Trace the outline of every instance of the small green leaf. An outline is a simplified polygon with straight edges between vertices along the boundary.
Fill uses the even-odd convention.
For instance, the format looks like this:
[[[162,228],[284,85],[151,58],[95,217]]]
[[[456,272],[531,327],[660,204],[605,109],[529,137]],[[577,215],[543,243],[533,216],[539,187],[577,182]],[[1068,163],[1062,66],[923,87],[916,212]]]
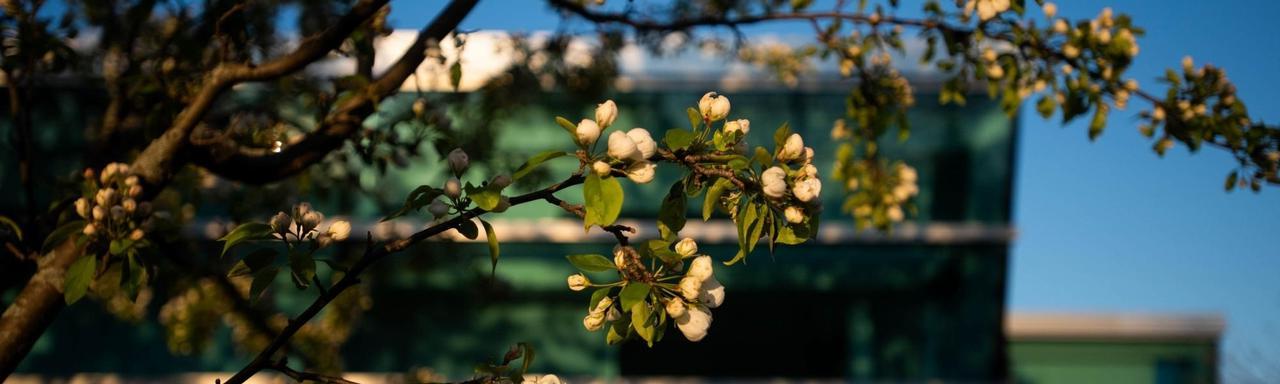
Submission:
[[[591,298],[589,302],[588,311],[593,310],[598,304],[601,300],[609,295],[613,289],[613,287],[607,287],[603,288],[600,288],[593,291]]]
[[[242,224],[223,237],[218,240],[225,242],[222,252],[220,256],[224,256],[234,246],[242,242],[253,240],[268,238],[273,231],[270,225],[263,223],[250,222]]]
[[[670,129],[664,135],[664,142],[670,150],[674,151],[687,148],[692,145],[696,137],[692,131],[681,129]]]
[[[64,284],[64,300],[69,305],[74,303],[85,295],[91,282],[95,276],[97,265],[97,258],[93,255],[83,255],[72,264],[66,272]]]
[[[135,301],[140,290],[147,278],[147,270],[138,260],[136,251],[130,251],[127,257],[125,265],[120,274],[120,284],[131,301]]]
[[[686,198],[684,192],[683,181],[677,181],[670,189],[663,201],[660,210],[658,218],[658,224],[660,235],[664,238],[674,238],[677,233],[682,230],[686,222]]]
[[[255,273],[260,270],[272,264],[276,257],[278,257],[279,252],[273,249],[267,248],[260,248],[245,256],[241,261],[237,262],[228,273],[228,277],[233,277],[244,276]]]
[[[535,170],[538,166],[547,161],[550,160],[567,155],[569,153],[562,151],[557,151],[553,150],[540,153],[532,157],[519,167],[512,175],[512,180],[518,180]]]
[[[792,132],[789,126],[789,123],[785,122],[774,132],[774,139],[776,148],[780,150],[784,146],[786,139],[790,136]]]
[[[41,248],[42,253],[47,253],[52,250],[54,246],[61,243],[70,236],[81,233],[83,230],[86,223],[82,220],[74,220],[66,223],[54,230],[45,240]]]
[[[5,216],[0,216],[0,223],[11,228],[11,230],[19,241],[23,240],[23,233],[20,227],[16,222],[9,218]]]
[[[428,205],[444,192],[443,190],[429,186],[423,185],[414,189],[408,196],[400,209],[390,215],[385,217],[380,221],[387,221],[418,210]]]
[[[489,248],[492,266],[491,269],[491,276],[496,275],[496,266],[499,260],[500,250],[498,240],[495,232],[491,224],[482,219],[478,219],[484,227]]]
[[[635,304],[631,309],[631,318],[632,326],[636,331],[647,343],[652,348],[654,340],[654,325],[652,321],[651,310],[647,302],[642,301]]]
[[[473,220],[467,219],[462,221],[456,229],[461,234],[468,239],[473,240],[477,238],[479,233],[479,230]]]
[[[757,146],[755,149],[755,153],[753,159],[755,162],[765,166],[772,165],[772,155],[767,149],[762,146]]]
[[[633,281],[624,286],[619,295],[619,299],[621,303],[621,308],[631,308],[637,304],[643,302],[648,296],[651,290],[651,286],[649,284]]]
[[[1232,171],[1228,176],[1224,184],[1224,189],[1227,191],[1232,191],[1236,187],[1238,178],[1238,171]]]
[[[290,252],[289,256],[292,280],[299,289],[304,289],[308,287],[315,275],[316,269],[314,260],[310,254],[302,252]]]
[[[709,188],[702,208],[702,217],[704,221],[709,220],[715,208],[719,203],[719,199],[727,189],[733,184],[726,179],[720,178]]]
[[[478,207],[487,211],[491,211],[497,207],[501,201],[501,189],[496,186],[491,184],[483,187],[477,187],[468,182],[464,188],[466,192],[466,196]],[[468,238],[474,239],[473,236]]]
[[[269,267],[255,272],[251,285],[249,296],[249,300],[252,302],[256,302],[267,288],[271,286],[280,270],[278,267]]]
[[[686,111],[691,127],[691,131],[697,131],[703,119],[700,112],[696,108],[689,107]]]
[[[569,120],[563,117],[557,116],[556,121],[560,127],[562,127],[570,136],[577,143],[576,124]]]
[[[584,229],[588,229],[593,225],[607,226],[614,223],[621,211],[624,198],[621,186],[617,178],[611,177],[602,178],[591,172],[586,178],[583,189],[586,213],[584,219]]]
[[[612,322],[607,332],[606,338],[606,342],[611,345],[620,343],[626,340],[631,335],[630,318],[624,317],[616,321]]]
[[[566,256],[570,263],[577,268],[585,272],[600,272],[616,270],[616,266],[610,260],[599,254],[577,254]]]
[[[460,82],[462,78],[462,71],[461,60],[455,60],[450,69],[450,76],[451,84],[455,92],[459,90]]]

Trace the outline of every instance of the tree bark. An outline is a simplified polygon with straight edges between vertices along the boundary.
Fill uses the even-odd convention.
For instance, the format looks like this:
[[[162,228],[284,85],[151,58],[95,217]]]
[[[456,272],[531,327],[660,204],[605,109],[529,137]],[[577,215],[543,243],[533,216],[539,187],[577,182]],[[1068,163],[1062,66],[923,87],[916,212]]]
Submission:
[[[62,291],[65,272],[81,253],[74,240],[68,240],[59,245],[49,254],[39,258],[38,270],[0,317],[0,383],[9,376],[31,349],[34,344],[52,322],[57,313],[66,305]]]

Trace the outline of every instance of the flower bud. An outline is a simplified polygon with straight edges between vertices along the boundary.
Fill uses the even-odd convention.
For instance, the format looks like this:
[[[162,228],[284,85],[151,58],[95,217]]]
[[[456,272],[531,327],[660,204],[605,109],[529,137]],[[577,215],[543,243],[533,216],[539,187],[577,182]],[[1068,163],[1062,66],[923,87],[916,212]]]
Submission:
[[[695,301],[697,300],[701,293],[702,278],[687,275],[679,281],[678,287],[681,294],[686,300]]]
[[[784,162],[798,159],[804,154],[804,145],[802,137],[799,134],[793,133],[785,140],[783,148],[778,152],[777,159]]]
[[[723,119],[727,116],[730,110],[730,103],[727,97],[720,95],[713,91],[705,94],[698,103],[700,112],[703,117],[712,121]]]
[[[799,224],[803,222],[805,217],[803,211],[800,207],[792,206],[788,206],[784,211],[784,215],[787,222],[794,224]]]
[[[425,100],[417,99],[412,105],[411,110],[415,117],[422,117],[425,113],[427,106]]]
[[[801,167],[801,172],[804,177],[812,178],[816,178],[818,175],[817,167],[810,163]]]
[[[302,202],[294,206],[292,217],[297,218],[300,220],[303,216],[312,211],[312,208],[310,204],[306,202]]]
[[[127,191],[128,196],[133,197],[135,198],[140,196],[142,192],[142,186],[140,185],[134,185],[129,187],[128,192]]]
[[[96,232],[96,227],[94,224],[90,223],[86,224],[82,231],[83,234],[87,236],[93,236]]]
[[[589,314],[584,318],[583,323],[584,327],[589,331],[596,331],[602,328],[604,323],[604,313],[593,313],[595,312]]]
[[[1065,20],[1061,19],[1056,19],[1053,25],[1053,31],[1058,34],[1066,34],[1070,28],[1068,24]]]
[[[684,257],[689,257],[694,255],[698,252],[698,247],[695,241],[691,238],[686,237],[681,240],[675,245],[675,249],[676,253]]]
[[[722,304],[725,296],[725,289],[719,281],[712,276],[702,283],[702,284],[698,300],[708,308],[716,308]]]
[[[616,159],[624,161],[629,161],[640,160],[642,154],[636,144],[627,134],[620,131],[613,131],[608,138],[608,155]]]
[[[129,238],[134,241],[138,241],[143,239],[145,235],[144,231],[140,229],[135,229],[130,233]]]
[[[431,213],[434,217],[439,218],[447,214],[450,208],[444,203],[438,200],[434,200],[428,207],[428,212]]]
[[[805,147],[801,159],[803,164],[807,166],[811,166],[815,155],[815,150],[811,147]],[[814,174],[816,174],[816,168],[814,168]]]
[[[584,147],[590,147],[597,141],[603,129],[595,121],[588,119],[583,119],[578,124],[575,130],[576,137],[579,144]]]
[[[598,105],[595,111],[595,121],[602,127],[608,127],[613,124],[617,116],[618,112],[616,104],[612,100],[608,100]]]
[[[302,218],[300,224],[302,225],[304,233],[310,231],[323,221],[323,214],[318,211],[313,210],[306,213]]]
[[[642,128],[633,128],[626,133],[640,152],[641,159],[648,159],[653,157],[657,152],[657,143],[646,129]]]
[[[95,173],[94,169],[90,168],[85,168],[82,173],[82,177],[87,180],[91,180],[95,178]]]
[[[286,213],[281,211],[276,214],[269,220],[269,224],[273,229],[277,233],[283,234],[289,232],[291,228],[290,229],[292,219]]]
[[[351,226],[350,222],[343,220],[337,220],[330,225],[327,231],[330,236],[336,241],[342,241],[347,239],[351,231]]]
[[[668,300],[665,306],[665,309],[670,318],[679,318],[685,316],[687,313],[687,309],[685,304],[682,299],[676,298]]]
[[[456,199],[460,197],[461,193],[461,185],[459,180],[455,177],[450,177],[446,182],[443,189],[444,195],[449,197],[452,199]]]
[[[575,291],[581,291],[589,286],[590,282],[584,275],[579,273],[571,275],[567,278],[567,282],[570,290]]]
[[[504,174],[495,175],[490,181],[490,185],[497,188],[502,189],[508,187],[512,182],[512,177],[508,174]]]
[[[692,276],[700,280],[704,280],[712,276],[714,272],[712,266],[712,261],[710,257],[705,255],[695,258],[691,263],[689,269],[686,273],[686,276]]]
[[[83,218],[90,218],[91,212],[90,204],[87,198],[81,197],[76,200],[74,204],[76,213]]]
[[[895,205],[888,208],[886,212],[886,217],[892,222],[901,222],[904,218],[904,214],[900,206]]]
[[[95,198],[95,202],[100,206],[109,206],[113,204],[117,195],[115,189],[111,188],[104,188],[98,190]]]
[[[135,212],[137,207],[137,204],[135,200],[130,198],[123,201],[121,205],[126,213],[131,214]]]
[[[690,307],[685,316],[676,319],[676,323],[677,327],[688,340],[694,342],[699,341],[705,337],[712,321],[711,313],[704,307],[695,305]]]
[[[1047,18],[1051,19],[1055,17],[1057,10],[1057,5],[1051,2],[1047,2],[1042,5],[1042,10]]]
[[[457,148],[448,153],[448,163],[455,174],[461,174],[469,165],[469,157],[461,148]]]
[[[614,247],[613,253],[614,257],[614,264],[620,269],[624,268],[627,263],[627,253],[625,247],[619,246]]]
[[[730,134],[737,133],[739,137],[744,137],[749,133],[750,127],[750,122],[746,119],[739,119],[726,122],[723,128],[725,133]]]
[[[596,161],[592,166],[593,172],[598,176],[602,178],[608,176],[611,172],[611,167],[608,163],[601,161]]]
[[[767,196],[774,199],[782,198],[787,190],[787,186],[785,180],[786,174],[784,170],[779,167],[775,166],[764,171],[761,176],[762,191]]]
[[[602,313],[612,306],[614,300],[610,297],[607,296],[602,298],[599,302],[597,302],[596,306],[589,311],[597,313]]]
[[[91,213],[93,220],[98,221],[102,220],[106,217],[107,211],[102,205],[92,207]]]
[[[654,178],[656,170],[656,165],[647,161],[639,161],[628,167],[626,171],[628,179],[638,184],[646,184],[652,181]]]
[[[800,201],[808,203],[813,201],[820,196],[821,188],[821,183],[819,179],[815,178],[806,178],[796,183],[792,190],[793,193]]]

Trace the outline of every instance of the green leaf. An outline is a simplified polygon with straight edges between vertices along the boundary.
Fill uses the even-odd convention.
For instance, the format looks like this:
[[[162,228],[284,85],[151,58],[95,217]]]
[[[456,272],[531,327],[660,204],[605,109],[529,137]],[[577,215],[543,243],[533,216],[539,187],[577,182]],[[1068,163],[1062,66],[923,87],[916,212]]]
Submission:
[[[451,84],[455,92],[459,90],[460,83],[462,76],[462,68],[460,60],[455,60],[450,69],[450,76]]]
[[[237,277],[252,274],[272,264],[276,257],[278,257],[279,252],[273,249],[267,248],[260,248],[247,255],[240,261],[236,263],[228,273],[228,277]]]
[[[775,148],[780,149],[784,146],[786,139],[790,136],[792,132],[789,126],[789,123],[785,122],[774,132]]]
[[[603,298],[607,297],[614,287],[606,287],[604,288],[600,288],[594,291],[589,302],[588,311],[593,310]]]
[[[385,217],[380,221],[387,221],[418,210],[428,205],[444,192],[443,190],[429,186],[423,185],[414,189],[408,196],[400,209],[390,215]]]
[[[23,233],[20,227],[16,222],[9,218],[5,216],[0,216],[0,224],[3,224],[11,228],[11,230],[19,241],[23,241]]]
[[[54,230],[45,240],[41,248],[42,253],[47,253],[53,249],[53,247],[61,243],[68,238],[68,237],[82,232],[86,223],[82,220],[75,220],[66,223]]]
[[[767,149],[762,146],[757,146],[755,149],[755,153],[753,157],[754,161],[762,165],[767,166],[772,164],[772,155]]]
[[[468,239],[473,240],[477,238],[479,233],[479,230],[473,220],[467,219],[462,221],[456,229],[458,232]]]
[[[130,299],[130,301],[136,300],[138,294],[147,277],[147,271],[138,260],[137,252],[130,252],[126,258],[126,262],[121,271],[120,278],[120,284]]]
[[[665,132],[663,139],[668,148],[673,151],[684,149],[692,145],[696,137],[692,131],[681,129],[672,129]]]
[[[1227,191],[1232,191],[1236,187],[1238,178],[1238,171],[1232,171],[1228,176],[1224,184],[1224,189]]]
[[[93,255],[82,255],[82,256],[72,264],[66,272],[64,284],[64,301],[69,305],[74,303],[85,295],[91,282],[95,276],[97,265],[97,258]]]
[[[658,218],[658,225],[661,236],[668,239],[673,238],[684,226],[686,222],[686,198],[684,192],[683,181],[679,181],[673,184],[662,203]]]
[[[631,308],[638,303],[642,303],[648,296],[651,290],[651,286],[649,284],[633,281],[624,286],[619,295],[619,299],[621,303],[621,308]]]
[[[589,229],[592,225],[607,226],[613,224],[620,213],[624,198],[623,191],[617,178],[611,177],[602,178],[591,172],[586,178],[583,189],[586,213],[584,219],[584,229]]]
[[[576,124],[569,120],[563,117],[557,116],[556,121],[560,127],[562,127],[570,136],[574,142],[577,142],[576,128]]]
[[[299,289],[304,289],[308,287],[315,276],[316,268],[314,259],[309,253],[299,252],[290,252],[289,256],[292,280]]]
[[[225,236],[217,240],[225,242],[222,252],[220,256],[224,257],[229,250],[236,245],[245,241],[268,238],[273,231],[270,225],[263,223],[250,222],[240,225]]]
[[[647,343],[649,347],[653,347],[654,337],[654,325],[652,321],[652,312],[649,306],[646,302],[642,301],[631,307],[631,314],[632,326],[636,331]]]
[[[519,167],[512,175],[512,180],[518,180],[535,170],[538,166],[547,161],[550,160],[567,155],[567,152],[554,150],[540,153],[532,157]]]
[[[696,109],[692,107],[688,107],[686,111],[691,127],[691,131],[697,131],[703,119],[700,112]],[[676,148],[672,148],[673,150]]]
[[[496,275],[496,266],[498,262],[500,253],[498,240],[495,232],[491,224],[482,219],[478,219],[484,227],[489,247],[492,265],[491,270],[491,276]]]
[[[464,188],[466,192],[466,196],[478,207],[487,211],[495,209],[501,203],[501,189],[496,186],[491,184],[483,187],[477,187],[468,182]],[[475,239],[474,235],[468,238]]]
[[[702,208],[702,217],[704,221],[709,220],[715,208],[719,203],[719,199],[723,194],[732,184],[728,179],[720,178],[709,188]]]
[[[111,241],[109,245],[109,254],[116,256],[124,255],[126,251],[132,247],[133,243],[132,239],[124,238],[126,239],[116,239]]]
[[[682,256],[670,249],[670,242],[659,239],[652,239],[645,242],[644,250],[647,251],[649,256],[657,258],[667,264],[674,264],[682,260]]]
[[[249,294],[249,299],[251,303],[256,302],[267,288],[271,286],[280,270],[278,267],[270,267],[269,268],[265,268],[254,273]]]
[[[599,254],[576,254],[566,256],[570,263],[577,268],[585,272],[600,272],[616,270],[616,266],[610,260]]]
[[[624,317],[616,321],[612,322],[607,332],[606,338],[606,342],[611,345],[620,343],[626,340],[631,335],[630,318]]]

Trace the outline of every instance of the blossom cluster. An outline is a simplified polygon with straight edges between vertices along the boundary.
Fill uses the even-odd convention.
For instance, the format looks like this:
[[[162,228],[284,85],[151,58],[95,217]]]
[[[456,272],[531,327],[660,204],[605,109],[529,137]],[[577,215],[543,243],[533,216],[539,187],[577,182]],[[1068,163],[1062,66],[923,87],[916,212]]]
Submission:
[[[320,211],[313,209],[309,203],[303,202],[294,206],[290,213],[280,211],[270,219],[268,223],[272,229],[275,237],[287,243],[299,243],[305,241],[313,241],[318,248],[326,247],[337,241],[343,241],[348,238],[351,230],[351,224],[345,220],[334,220],[323,232],[318,227],[324,220],[324,215]]]
[[[106,241],[127,239],[136,242],[143,240],[153,223],[151,202],[139,201],[144,190],[139,178],[131,173],[129,164],[112,163],[105,166],[99,175],[91,169],[84,170],[83,175],[85,180],[87,195],[76,200],[74,206],[76,214],[88,222],[82,229],[82,234],[93,240],[102,240]]]
[[[600,158],[591,163],[591,171],[601,177],[605,177],[615,173],[623,174],[632,181],[638,184],[645,184],[651,182],[655,176],[656,166],[651,160],[657,153],[658,145],[647,129],[638,127],[625,131],[617,130],[610,133],[607,139],[607,157]],[[604,130],[614,124],[618,114],[617,106],[611,99],[597,106],[594,119],[583,119],[577,124],[575,134],[580,148],[589,149],[593,148]]]
[[[821,209],[820,193],[823,187],[816,167],[813,163],[814,149],[804,146],[803,138],[798,134],[792,133],[785,139],[785,143],[775,154],[778,164],[765,170],[760,177],[763,194],[770,199],[784,203],[784,216],[788,223],[802,224],[810,212],[815,212]],[[797,167],[792,169],[789,165]]]

